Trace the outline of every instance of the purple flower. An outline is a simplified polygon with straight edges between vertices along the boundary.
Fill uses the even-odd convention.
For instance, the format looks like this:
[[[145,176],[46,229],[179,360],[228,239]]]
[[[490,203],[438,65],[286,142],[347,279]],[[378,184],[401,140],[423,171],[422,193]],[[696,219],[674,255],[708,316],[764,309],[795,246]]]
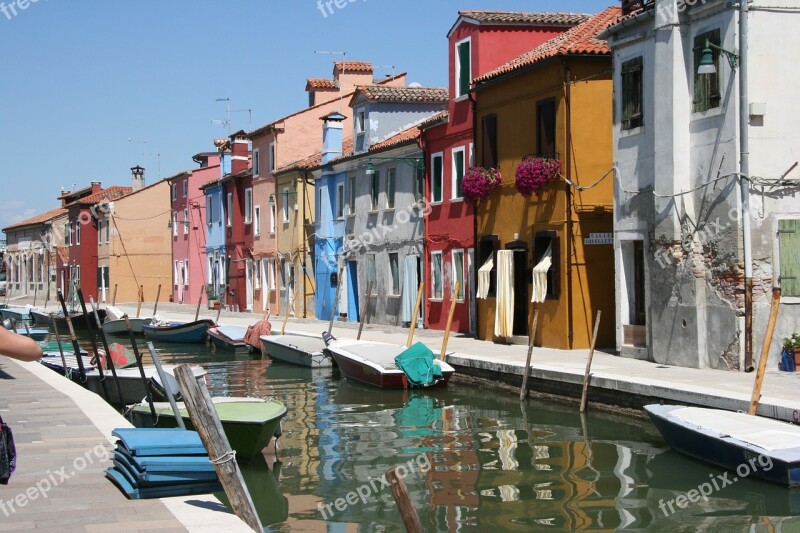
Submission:
[[[525,197],[529,197],[533,194],[538,194],[550,182],[556,179],[560,175],[561,167],[560,161],[555,159],[526,156],[517,167],[515,173],[515,184],[519,192]]]
[[[462,192],[464,199],[472,203],[476,203],[484,198],[488,197],[492,190],[499,188],[501,185],[501,176],[499,171],[495,168],[486,168],[473,166],[469,168],[463,177],[462,182]]]

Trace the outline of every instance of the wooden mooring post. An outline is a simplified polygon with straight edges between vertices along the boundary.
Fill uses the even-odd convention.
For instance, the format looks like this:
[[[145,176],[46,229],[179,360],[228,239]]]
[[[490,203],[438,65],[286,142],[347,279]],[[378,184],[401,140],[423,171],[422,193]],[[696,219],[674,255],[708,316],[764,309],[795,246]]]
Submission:
[[[586,366],[583,387],[580,408],[581,413],[585,412],[587,403],[587,398],[589,385],[590,373],[597,336],[602,312],[598,310],[595,323],[591,344],[590,350]]]
[[[154,306],[153,315],[155,317],[157,313],[158,306],[160,298],[160,294],[162,289],[162,284],[159,284],[157,289],[157,293]]]
[[[767,328],[760,355],[754,387],[752,393],[750,406],[748,411],[750,415],[756,415],[761,395],[761,390],[766,369],[770,346],[774,332],[780,306],[781,290],[779,287],[773,287],[773,295],[768,323]]]
[[[285,330],[290,314],[294,308],[298,293],[299,292],[295,292],[293,296],[290,304],[286,311],[281,330],[281,335],[285,335]]]
[[[344,269],[344,265],[342,265],[339,270],[337,280],[337,285],[336,294],[333,307],[331,311],[327,333],[331,334],[332,329],[335,316],[338,308],[338,304],[341,292],[342,280]]]
[[[522,401],[526,398],[528,391],[528,381],[531,367],[532,353],[534,346],[534,342],[538,320],[539,309],[535,309],[533,319],[529,335],[527,356],[520,392],[520,401]]]
[[[210,396],[204,384],[195,378],[189,364],[181,364],[175,368],[174,373],[182,394],[187,412],[203,443],[220,480],[234,513],[255,531],[262,532],[263,528],[256,509],[243,478],[232,449],[224,432]]]
[[[369,308],[369,302],[372,293],[374,282],[370,281],[366,294],[363,309],[362,307],[361,318],[357,338],[357,340],[360,340],[364,324],[368,320]],[[334,306],[338,306],[338,302],[334,302]]]
[[[451,295],[451,304],[446,325],[443,342],[440,355],[440,360],[444,361],[446,356],[446,351],[449,340],[450,333],[456,305],[458,292],[460,288],[460,284],[456,280]]]
[[[385,473],[386,479],[390,485],[392,490],[393,496],[407,532],[410,533],[423,533],[424,530],[417,512],[413,505],[407,486],[403,478],[399,474],[399,467],[393,467]]]
[[[198,298],[198,302],[197,304],[195,317],[195,321],[199,321],[200,308],[202,303],[202,299],[205,292],[206,285],[204,283],[201,287],[200,294]]]
[[[137,308],[136,313],[136,318],[139,318],[143,301],[144,296],[143,289],[143,285],[141,285],[139,289],[138,298]]]
[[[408,348],[412,345],[415,331],[418,319],[419,311],[421,304],[423,294],[424,290],[424,282],[420,282],[417,297],[410,324],[408,338],[406,344]]]

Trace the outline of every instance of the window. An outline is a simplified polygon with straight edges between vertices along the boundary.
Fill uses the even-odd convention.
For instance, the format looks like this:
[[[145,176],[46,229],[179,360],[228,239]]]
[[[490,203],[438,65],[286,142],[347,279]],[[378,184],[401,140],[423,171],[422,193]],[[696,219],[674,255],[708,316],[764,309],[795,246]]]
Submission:
[[[273,203],[270,206],[270,233],[273,234],[275,233],[277,215],[276,214],[276,207]]]
[[[110,240],[110,223],[111,221],[107,219],[105,223],[105,241],[107,244]]]
[[[387,208],[393,209],[395,206],[395,196],[396,174],[396,168],[392,168],[388,169],[386,179],[386,190]]]
[[[482,118],[482,166],[486,168],[496,168],[498,155],[497,152],[497,115],[489,115]]]
[[[436,252],[431,252],[432,291],[432,299],[442,300],[443,296],[443,282],[442,259],[442,254],[441,250]]]
[[[431,163],[431,202],[436,203],[441,202],[443,198],[443,153],[432,154]]]
[[[452,199],[460,199],[462,196],[462,183],[465,170],[465,151],[464,147],[453,149],[452,156]]]
[[[64,227],[65,242],[65,246],[71,246],[72,244],[71,226],[69,222],[67,222]]]
[[[181,262],[176,260],[175,262],[174,260],[174,270],[173,274],[174,280],[174,285],[177,287],[180,283],[180,268]]]
[[[536,141],[537,155],[542,156],[555,157],[556,151],[555,141],[556,117],[555,100],[551,99],[537,103],[537,130]]]
[[[276,166],[276,158],[275,143],[271,142],[269,145],[269,171],[274,173]]]
[[[711,49],[716,70],[713,74],[697,74],[706,41],[717,46],[721,46],[720,34],[720,30],[717,29],[697,35],[694,40],[694,61],[693,65],[694,79],[694,93],[693,112],[703,112],[720,106],[719,69],[720,65],[719,58],[719,51],[714,48]]]
[[[183,232],[186,236],[189,232],[190,221],[189,218],[189,212],[188,208],[184,208],[183,214],[184,218],[184,222],[183,224],[184,230]]]
[[[364,108],[357,110],[354,123],[355,137],[355,150],[357,153],[366,150],[365,136],[366,130],[366,113]]]
[[[336,218],[339,219],[343,218],[344,214],[344,183],[338,183],[337,186],[336,209]]]
[[[366,274],[367,282],[373,284],[373,291],[376,280],[376,273],[375,254],[366,254]]]
[[[213,205],[212,196],[206,196],[207,223],[210,227],[213,221]]]
[[[425,172],[424,165],[419,164],[415,167],[414,188],[414,197],[416,201],[422,200],[424,196],[424,174]]]
[[[177,212],[172,212],[171,221],[173,237],[178,235],[178,229]]]
[[[400,287],[399,264],[398,253],[389,253],[389,263],[392,282],[392,290],[391,295],[400,295]]]
[[[456,70],[455,74],[456,78],[455,82],[456,92],[455,96],[458,98],[466,94],[470,91],[471,83],[471,55],[470,51],[471,43],[470,39],[466,39],[455,44],[456,62],[455,61]]]
[[[465,292],[464,267],[464,250],[455,250],[452,252],[453,268],[453,282],[458,284],[458,290],[456,294],[456,300],[460,302],[464,302]]]
[[[185,286],[189,286],[189,259],[187,258],[188,259],[184,259],[183,263],[184,273],[183,271],[184,277],[183,281]]]
[[[258,237],[261,233],[261,209],[258,205],[254,207],[254,235]]]
[[[357,113],[355,124],[355,130],[356,134],[361,134],[365,133],[365,109],[359,109]]]
[[[269,290],[275,290],[275,262],[274,258],[265,258],[262,263],[265,271],[266,289]]]
[[[174,183],[172,185],[172,200],[173,202],[177,200],[177,185],[178,184]]]
[[[350,215],[355,214],[356,190],[356,176],[348,176],[348,211]]]
[[[233,192],[228,192],[227,195],[227,203],[226,222],[228,227],[232,227],[233,215]]]
[[[81,226],[80,219],[79,221],[75,223],[75,244],[80,246],[81,242]]]
[[[621,130],[629,130],[641,127],[643,124],[643,58],[640,56],[622,63],[621,82],[622,86],[621,95],[622,99],[621,110]]]
[[[260,167],[260,153],[258,148],[254,148],[252,154],[252,164],[253,176],[258,178]]]
[[[188,195],[188,177],[187,179],[183,180],[183,198],[186,198]]]
[[[780,284],[783,297],[800,297],[800,220],[797,219],[779,220],[779,242],[780,264]]]
[[[373,211],[378,209],[379,191],[380,175],[379,171],[375,170],[371,177],[371,208]]]
[[[258,258],[260,259],[255,259],[255,275],[253,276],[254,282],[254,290],[261,290],[262,266],[262,259]]]
[[[252,224],[252,188],[246,188],[245,191],[245,203],[244,224]]]
[[[283,222],[288,224],[289,220],[289,187],[284,188],[283,195]]]
[[[560,272],[559,268],[560,262],[560,240],[555,231],[536,232],[533,241],[533,251],[534,265],[538,265],[549,247],[551,251],[551,265],[547,273],[547,290],[545,294],[546,299],[558,299],[560,287]]]
[[[478,265],[482,266],[486,264],[489,259],[493,259],[493,264],[489,276],[489,282],[487,292],[487,297],[494,297],[496,294],[496,277],[497,273],[496,254],[500,247],[498,235],[487,235],[480,238],[477,248],[478,260]]]

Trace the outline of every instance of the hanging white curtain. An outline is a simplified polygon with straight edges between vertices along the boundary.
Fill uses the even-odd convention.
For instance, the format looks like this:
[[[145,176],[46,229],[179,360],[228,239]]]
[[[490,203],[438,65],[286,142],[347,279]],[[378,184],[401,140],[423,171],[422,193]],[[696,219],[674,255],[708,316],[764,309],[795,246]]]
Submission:
[[[509,250],[501,250],[497,252],[497,279],[495,329],[495,336],[500,337],[510,337],[513,333],[514,309],[513,263],[514,265],[513,251]]]
[[[408,323],[412,322],[412,315],[416,301],[419,284],[417,269],[417,256],[413,255],[406,255],[404,259],[403,270],[403,279],[401,309],[401,322]]]
[[[486,262],[481,266],[478,272],[478,277],[477,298],[485,299],[488,295],[491,281],[491,272],[494,267],[494,262],[492,257],[490,256]]]
[[[552,244],[549,245],[538,264],[534,267],[532,277],[532,303],[541,303],[545,301],[547,290],[547,274],[552,264]]]

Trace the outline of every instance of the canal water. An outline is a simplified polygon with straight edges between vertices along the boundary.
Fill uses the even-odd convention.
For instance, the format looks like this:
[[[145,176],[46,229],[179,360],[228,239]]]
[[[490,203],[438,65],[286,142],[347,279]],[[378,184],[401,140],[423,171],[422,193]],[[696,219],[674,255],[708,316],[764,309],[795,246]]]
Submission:
[[[515,395],[452,382],[444,391],[381,391],[346,381],[336,369],[312,370],[256,357],[227,355],[202,346],[162,345],[157,347],[164,364],[193,363],[208,369],[207,384],[211,395],[277,398],[289,407],[277,456],[269,456],[245,467],[243,473],[264,525],[275,531],[329,531],[398,532],[404,530],[389,487],[382,482],[385,470],[399,465],[426,531],[728,531],[800,532],[800,492],[746,477],[726,486],[721,480],[709,496],[689,500],[708,481],[725,479],[725,471],[686,458],[670,450],[649,421],[596,411],[581,417],[576,407],[550,402],[519,403]]]

